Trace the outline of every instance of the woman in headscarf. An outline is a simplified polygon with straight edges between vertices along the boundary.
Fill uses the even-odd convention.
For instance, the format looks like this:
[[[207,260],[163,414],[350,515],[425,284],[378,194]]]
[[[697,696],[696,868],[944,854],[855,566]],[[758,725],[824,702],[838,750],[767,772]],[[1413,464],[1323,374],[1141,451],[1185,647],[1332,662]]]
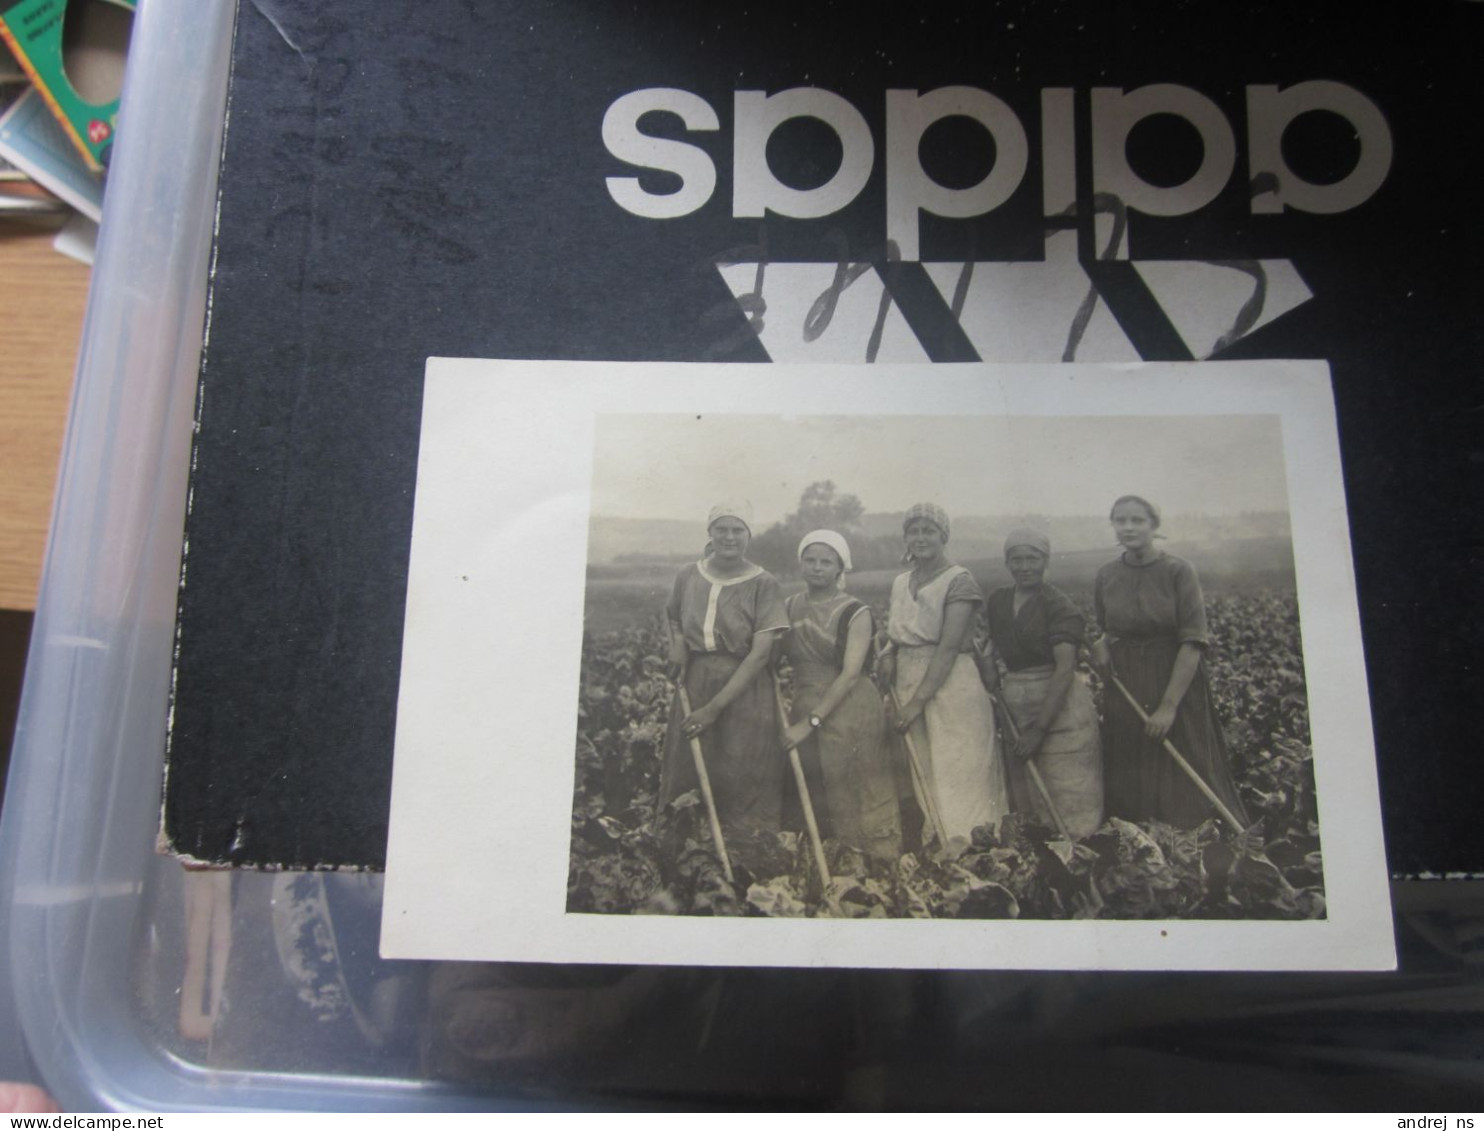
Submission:
[[[774,576],[745,558],[751,535],[752,509],[748,502],[721,502],[711,509],[707,522],[708,542],[704,558],[683,568],[677,576],[667,610],[670,640],[669,674],[687,689],[692,712],[685,717],[673,710],[667,735],[659,799],[661,808],[698,783],[688,743],[699,737],[723,832],[779,831],[785,769],[773,689],[765,673],[775,634],[789,627],[779,586]]]
[[[1190,563],[1155,546],[1161,521],[1159,509],[1141,496],[1125,495],[1115,501],[1109,516],[1123,555],[1100,569],[1094,591],[1096,616],[1106,635],[1093,645],[1093,663],[1121,681],[1150,717],[1146,724],[1114,687],[1105,692],[1104,776],[1107,814],[1133,821],[1157,819],[1186,829],[1214,815],[1208,801],[1161,746],[1168,738],[1240,821],[1248,823],[1231,775],[1226,748],[1204,671],[1203,654],[1209,642],[1204,603],[1197,575]]]
[[[873,857],[894,862],[901,856],[901,831],[896,782],[886,743],[885,719],[881,698],[865,672],[875,632],[870,607],[843,592],[843,574],[853,567],[847,539],[833,530],[815,530],[803,536],[796,552],[807,588],[784,602],[791,627],[785,643],[793,674],[791,722],[784,735],[785,748],[799,747],[813,737],[823,783],[823,809],[835,838]]]
[[[1006,670],[1000,685],[1001,698],[1019,733],[1005,760],[1012,808],[1035,816],[1050,827],[1054,819],[1039,791],[1030,780],[1025,763],[1032,758],[1067,832],[1076,837],[1088,836],[1103,823],[1102,761],[1098,717],[1090,690],[1076,673],[1077,654],[1085,635],[1085,620],[1069,596],[1043,581],[1051,551],[1049,538],[1035,529],[1013,529],[1004,542],[1005,565],[1015,584],[994,590],[987,599],[987,617],[993,657]]]
[[[951,522],[941,507],[920,502],[907,509],[903,527],[910,570],[894,579],[888,624],[890,647],[883,674],[891,682],[900,705],[895,728],[911,735],[922,764],[920,777],[914,773],[914,786],[931,830],[934,810],[949,843],[967,841],[976,827],[996,824],[1008,809],[1003,771],[995,749],[992,703],[972,659],[972,630],[983,603],[982,591],[968,570],[951,562],[946,554]]]

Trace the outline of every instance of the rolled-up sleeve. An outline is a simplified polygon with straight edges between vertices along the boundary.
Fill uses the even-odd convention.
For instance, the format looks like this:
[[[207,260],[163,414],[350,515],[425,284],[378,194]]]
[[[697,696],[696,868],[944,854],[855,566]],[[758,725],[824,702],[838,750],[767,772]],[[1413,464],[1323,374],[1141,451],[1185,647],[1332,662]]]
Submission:
[[[1048,646],[1052,648],[1059,644],[1068,643],[1079,647],[1085,640],[1085,619],[1073,601],[1063,593],[1046,593],[1045,611]]]
[[[753,633],[771,632],[788,629],[790,624],[779,583],[771,574],[765,572],[757,579],[754,597],[753,622]]]
[[[968,602],[981,607],[986,603],[983,592],[972,574],[965,569],[950,580],[945,593],[944,606],[957,602]]]

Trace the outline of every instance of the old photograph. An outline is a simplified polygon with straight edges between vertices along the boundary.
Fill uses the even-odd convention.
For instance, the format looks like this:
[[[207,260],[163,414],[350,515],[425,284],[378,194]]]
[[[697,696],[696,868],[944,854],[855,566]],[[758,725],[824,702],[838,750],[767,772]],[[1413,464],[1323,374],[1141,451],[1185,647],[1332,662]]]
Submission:
[[[1323,869],[1280,425],[1277,416],[803,416],[622,414],[597,419],[584,615],[568,911],[604,913],[945,918],[1320,918],[1325,912]]]
[[[433,361],[429,362],[404,642],[383,945],[388,956],[562,961],[953,967],[1372,968],[1392,962],[1365,688],[1327,373],[1322,364],[790,367]]]

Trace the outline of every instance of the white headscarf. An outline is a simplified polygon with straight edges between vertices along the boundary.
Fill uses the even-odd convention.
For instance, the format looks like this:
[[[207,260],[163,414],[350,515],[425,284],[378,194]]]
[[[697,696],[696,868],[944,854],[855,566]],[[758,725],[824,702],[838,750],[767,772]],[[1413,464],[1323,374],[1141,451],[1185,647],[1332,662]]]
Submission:
[[[719,519],[725,517],[734,517],[743,522],[751,535],[753,522],[753,512],[752,505],[745,500],[721,501],[711,508],[707,520],[707,530]]]
[[[818,529],[808,533],[800,540],[797,550],[797,558],[801,561],[805,549],[812,544],[823,544],[831,548],[840,558],[843,568],[842,572],[848,572],[853,568],[849,546],[845,538],[834,530]]]

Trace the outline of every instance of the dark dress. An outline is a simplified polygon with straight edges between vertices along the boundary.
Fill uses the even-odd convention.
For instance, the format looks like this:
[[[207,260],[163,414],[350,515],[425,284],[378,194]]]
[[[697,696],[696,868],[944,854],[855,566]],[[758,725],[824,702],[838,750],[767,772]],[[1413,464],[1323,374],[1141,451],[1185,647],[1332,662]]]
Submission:
[[[894,861],[901,856],[901,828],[896,782],[886,738],[884,710],[880,694],[868,678],[862,677],[827,717],[804,747],[813,746],[823,781],[823,798],[815,798],[836,838],[876,858]],[[802,591],[785,602],[791,628],[787,638],[787,651],[793,674],[791,722],[805,720],[817,707],[840,674],[835,654],[843,617],[849,607],[855,610],[852,617],[872,617],[868,608],[841,592],[829,603],[813,605]]]
[[[1097,577],[1094,594],[1096,614],[1108,637],[1114,672],[1150,715],[1163,699],[1181,644],[1208,645],[1205,607],[1196,572],[1186,560],[1165,553],[1146,564],[1132,563],[1122,558],[1103,566]],[[1211,805],[1159,743],[1145,736],[1143,722],[1114,687],[1105,690],[1104,776],[1107,814],[1134,821],[1156,819],[1186,829],[1216,815]],[[1249,823],[1231,775],[1226,746],[1214,708],[1203,661],[1196,670],[1167,737],[1240,821]]]
[[[770,573],[756,566],[737,578],[712,576],[703,561],[686,566],[678,575],[667,610],[670,620],[680,625],[689,653],[685,682],[692,710],[699,710],[723,688],[751,650],[755,634],[785,630],[788,624],[778,583]],[[723,832],[779,831],[785,770],[775,695],[771,680],[764,669],[701,736],[703,754]],[[666,739],[659,800],[661,808],[685,792],[699,787],[690,745],[680,729],[684,711],[673,707]]]
[[[1085,619],[1070,598],[1054,587],[1044,584],[1015,611],[1013,586],[995,590],[987,600],[987,622],[995,651],[1007,669],[1001,685],[1002,700],[1022,733],[1039,718],[1050,690],[1055,668],[1054,647],[1062,643],[1080,647],[1085,635]],[[1090,836],[1103,822],[1103,789],[1101,745],[1097,715],[1091,692],[1082,677],[1074,675],[1059,709],[1048,728],[1034,761],[1059,815],[1072,837]],[[1005,762],[1012,810],[1031,814],[1047,825],[1054,823],[1043,797],[1030,779],[1023,761],[1007,755]]]

